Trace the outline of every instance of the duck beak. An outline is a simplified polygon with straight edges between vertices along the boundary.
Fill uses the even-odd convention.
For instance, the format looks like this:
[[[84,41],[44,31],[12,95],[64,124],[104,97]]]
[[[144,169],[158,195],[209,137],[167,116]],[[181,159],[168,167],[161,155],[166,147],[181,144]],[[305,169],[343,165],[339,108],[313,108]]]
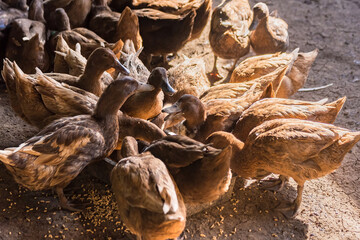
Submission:
[[[170,114],[168,115],[164,118],[164,121],[167,121],[170,117],[171,115],[172,117],[172,114],[180,113],[181,111],[181,110],[177,103],[174,103],[172,106],[168,107],[162,109],[162,113],[163,112]]]
[[[171,86],[168,81],[168,79],[165,79],[167,80],[163,82],[161,87],[163,91],[166,95],[170,96],[174,95],[175,91],[176,92]]]
[[[255,17],[254,17],[252,22],[249,28],[249,31],[251,31],[255,30],[258,24],[258,19]]]
[[[114,68],[119,70],[122,74],[126,75],[130,75],[130,71],[124,66],[122,65],[118,59],[115,59],[114,66],[113,66]]]
[[[143,92],[152,91],[156,88],[155,87],[149,84],[143,83],[139,83],[139,85],[136,91],[137,92]]]

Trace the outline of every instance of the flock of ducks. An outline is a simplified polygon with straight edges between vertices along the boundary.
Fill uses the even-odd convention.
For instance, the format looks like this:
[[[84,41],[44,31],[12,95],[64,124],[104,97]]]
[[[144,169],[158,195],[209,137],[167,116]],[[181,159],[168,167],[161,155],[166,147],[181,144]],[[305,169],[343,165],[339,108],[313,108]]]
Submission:
[[[360,132],[354,132],[332,125],[345,102],[346,96],[328,104],[326,99],[314,102],[289,99],[305,82],[318,51],[303,53],[296,49],[286,54],[289,43],[286,22],[270,11],[265,3],[258,3],[251,8],[247,0],[225,0],[212,11],[212,0],[174,1],[132,0],[128,1],[86,0],[1,0],[0,5],[0,56],[3,60],[2,73],[12,107],[16,114],[30,124],[39,128],[39,133],[19,146],[0,150],[0,160],[13,175],[15,181],[31,190],[54,189],[58,196],[61,207],[73,211],[79,210],[67,200],[62,190],[89,164],[105,159],[114,165],[110,178],[121,218],[128,228],[141,239],[162,239],[177,238],[184,230],[186,219],[186,205],[207,203],[217,199],[228,190],[233,173],[240,177],[260,180],[272,173],[279,174],[279,179],[271,182],[266,188],[276,191],[280,191],[291,176],[298,184],[297,197],[293,202],[279,206],[275,209],[287,217],[293,217],[299,208],[305,181],[327,175],[338,168],[347,152],[360,140]],[[211,15],[209,41],[215,57],[213,71],[207,75],[202,57],[187,58],[177,66],[168,69],[168,55],[175,54],[188,42],[200,36]],[[222,82],[216,66],[218,57],[235,60],[230,79]],[[249,53],[251,47],[256,54],[237,64],[238,60]],[[162,56],[161,63],[154,63],[152,56]],[[119,150],[113,161],[108,159],[114,150]]]

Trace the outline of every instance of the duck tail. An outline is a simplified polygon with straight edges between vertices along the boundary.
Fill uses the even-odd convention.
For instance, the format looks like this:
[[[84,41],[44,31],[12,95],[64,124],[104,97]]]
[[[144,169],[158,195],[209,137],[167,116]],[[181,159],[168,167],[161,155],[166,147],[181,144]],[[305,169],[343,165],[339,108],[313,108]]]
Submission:
[[[64,39],[61,34],[56,37],[57,38],[57,42],[54,61],[54,72],[63,73],[67,73],[69,72],[69,68],[65,60],[66,55],[68,52],[70,48],[67,43]]]
[[[356,131],[358,132],[348,132],[343,135],[338,141],[337,144],[339,145],[335,146],[337,150],[336,150],[337,152],[336,153],[344,155],[351,150],[351,149],[360,139],[360,131]],[[341,162],[343,158],[343,157],[339,159],[340,161]],[[338,151],[341,150],[343,151]]]
[[[12,149],[9,148],[9,149],[0,150],[0,161],[4,163],[6,165],[15,166],[15,163],[8,157],[13,153]]]
[[[304,85],[307,79],[310,69],[318,54],[318,49],[313,50],[313,51],[305,53],[298,53],[297,59],[293,62],[291,70],[287,74],[287,75],[291,80],[293,87],[293,93],[294,93]]]
[[[7,58],[6,57],[3,61],[3,68],[1,72],[2,78],[4,79],[6,86],[7,89],[10,96],[12,95],[16,96],[16,89],[15,74],[14,70],[12,66],[13,66],[12,62]]]
[[[272,83],[275,94],[277,94],[278,91],[285,76],[286,72],[287,72],[289,67],[287,66],[283,66],[285,67],[280,68],[269,74],[268,75],[269,78],[272,78]]]
[[[13,62],[13,67],[15,74],[16,87],[16,91],[17,95],[21,95],[20,96],[25,98],[31,94],[36,94],[36,92],[34,88],[35,84],[35,80],[25,74],[21,69],[16,63],[17,62]],[[21,99],[18,100],[21,101]]]
[[[329,106],[333,108],[333,111],[335,116],[334,120],[335,122],[335,119],[341,110],[343,106],[346,101],[346,96],[345,96],[341,98],[340,98],[337,100],[333,102],[326,104],[326,106]]]
[[[292,57],[288,65],[288,70],[287,68],[286,74],[290,73],[294,64],[297,59],[299,55],[299,48],[296,48],[293,52],[289,53],[293,56]]]

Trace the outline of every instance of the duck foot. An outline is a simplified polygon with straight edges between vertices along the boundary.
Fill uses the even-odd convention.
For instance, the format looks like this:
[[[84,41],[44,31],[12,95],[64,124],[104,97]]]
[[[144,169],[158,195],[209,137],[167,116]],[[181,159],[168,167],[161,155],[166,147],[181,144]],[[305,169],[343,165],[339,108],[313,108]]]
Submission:
[[[173,240],[184,240],[185,238],[185,231],[184,231],[175,239]]]
[[[82,207],[86,206],[86,202],[85,204],[73,204],[69,203],[63,191],[63,188],[56,188],[55,190],[59,198],[59,203],[62,209],[68,210],[72,212],[81,212],[82,210],[78,208],[74,207],[75,206],[82,206]]]
[[[290,219],[294,217],[296,214],[298,210],[298,207],[296,203],[294,202],[292,203],[283,203],[278,205],[274,210],[281,213],[286,219]]]
[[[284,176],[281,176],[277,179],[271,179],[263,181],[262,180],[261,188],[265,190],[274,191],[281,191],[285,185],[286,182],[288,182],[288,178]],[[263,185],[263,183],[269,183],[271,184],[267,184]]]

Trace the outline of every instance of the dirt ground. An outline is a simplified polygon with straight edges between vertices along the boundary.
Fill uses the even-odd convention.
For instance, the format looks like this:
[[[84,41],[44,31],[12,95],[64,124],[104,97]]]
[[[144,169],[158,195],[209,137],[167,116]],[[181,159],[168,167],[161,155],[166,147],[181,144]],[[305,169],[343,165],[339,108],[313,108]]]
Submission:
[[[282,192],[276,193],[260,190],[256,182],[248,182],[245,189],[241,180],[237,181],[230,201],[187,218],[186,239],[360,239],[360,144],[357,144],[345,158],[341,167],[335,172],[325,177],[306,183],[301,208],[296,218],[287,220],[272,210],[280,202],[292,200],[296,194],[296,185],[292,180]],[[360,130],[359,112],[360,98],[360,24],[360,0],[274,0],[265,2],[270,5],[270,10],[278,9],[279,15],[289,23],[290,50],[298,47],[305,52],[318,48],[320,52],[314,64],[305,87],[314,87],[334,83],[331,87],[317,91],[297,93],[293,98],[307,100],[317,100],[327,97],[331,101],[343,96],[347,96],[347,101],[335,124],[349,129]],[[89,177],[86,171],[82,174],[66,189],[74,201],[91,203],[83,213],[70,213],[59,209],[57,199],[52,192],[32,192],[18,186],[13,180],[3,165],[0,165],[0,239],[126,239],[130,237],[116,214],[116,206],[110,191],[109,186],[98,180]],[[3,85],[0,85],[0,147],[17,146],[37,131],[15,116],[11,108]],[[188,44],[180,53],[190,57],[206,53],[205,58],[208,71],[212,69],[213,57],[207,38],[209,29],[207,26],[201,38]],[[232,61],[220,60],[219,65],[227,65]],[[221,1],[215,0],[214,7]],[[180,61],[179,56],[172,64]],[[226,70],[220,69],[226,76]],[[251,1],[251,5],[258,1]]]

